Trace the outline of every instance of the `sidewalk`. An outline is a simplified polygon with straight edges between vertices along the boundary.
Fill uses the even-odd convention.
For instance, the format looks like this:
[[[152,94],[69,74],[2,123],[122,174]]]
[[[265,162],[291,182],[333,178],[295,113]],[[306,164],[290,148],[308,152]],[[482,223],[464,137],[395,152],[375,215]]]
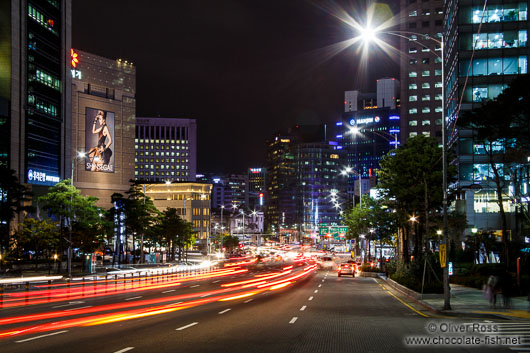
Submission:
[[[484,296],[483,291],[475,288],[466,287],[461,285],[451,284],[451,296],[450,300],[451,310],[443,310],[444,302],[443,295],[440,296],[421,299],[418,301],[422,302],[444,314],[461,316],[462,315],[493,315],[510,318],[530,319],[529,304],[526,297],[511,297],[511,304],[509,308],[504,308],[502,295],[497,295],[497,304],[494,309],[489,302]]]
[[[451,296],[450,300],[451,310],[444,310],[444,301],[443,294],[427,294],[422,297],[419,293],[413,291],[391,280],[380,274],[379,277],[388,285],[431,311],[448,316],[463,316],[467,317],[472,316],[488,318],[519,319],[530,320],[530,304],[526,297],[511,297],[511,304],[509,308],[504,308],[502,295],[497,295],[497,304],[495,308],[491,307],[489,302],[484,296],[482,290],[477,289],[455,284],[450,284],[451,290]]]

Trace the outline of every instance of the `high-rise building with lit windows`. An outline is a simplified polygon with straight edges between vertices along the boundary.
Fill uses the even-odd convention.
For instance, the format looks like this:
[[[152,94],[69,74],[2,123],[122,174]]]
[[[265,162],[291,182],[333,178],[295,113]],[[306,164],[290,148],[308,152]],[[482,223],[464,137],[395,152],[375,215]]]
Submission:
[[[1,1],[0,10],[0,136],[0,164],[14,170],[20,181],[31,186],[35,198],[47,191],[48,186],[54,185],[62,179],[70,177],[70,164],[69,137],[71,93],[69,53],[71,45],[71,0],[50,0],[46,1],[26,0]]]
[[[195,119],[186,119],[151,117],[138,117],[136,120],[135,143],[135,180],[155,182],[160,181],[196,181],[197,151],[197,127]]]
[[[483,101],[496,98],[511,81],[519,75],[528,73],[527,63],[530,53],[527,38],[530,27],[528,16],[528,1],[508,0],[483,1],[459,0],[445,1],[444,30],[444,44],[447,136],[449,148],[455,151],[456,158],[449,162],[457,167],[457,181],[449,186],[458,197],[453,206],[457,211],[466,215],[469,233],[472,229],[495,231],[501,229],[499,213],[500,209],[497,203],[497,192],[493,184],[493,173],[484,142],[477,139],[472,130],[459,129],[455,127],[455,122],[463,112],[480,106]],[[504,209],[508,216],[508,225],[514,225],[516,217],[516,203],[512,201],[514,197],[514,184],[508,179],[502,192]]]
[[[443,25],[443,0],[401,0],[400,27],[400,46],[401,50],[400,61],[401,103],[401,131],[404,144],[409,137],[420,135],[435,137],[441,142],[442,114],[442,87],[441,46],[435,41],[440,41]]]

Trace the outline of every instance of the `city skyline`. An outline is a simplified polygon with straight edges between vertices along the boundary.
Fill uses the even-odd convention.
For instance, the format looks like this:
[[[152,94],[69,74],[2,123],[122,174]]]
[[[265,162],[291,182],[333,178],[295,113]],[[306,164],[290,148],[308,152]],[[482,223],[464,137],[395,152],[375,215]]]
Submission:
[[[386,54],[381,54],[377,64],[361,65],[358,44],[342,50],[340,43],[355,36],[354,30],[338,18],[340,9],[354,17],[354,9],[365,8],[365,1],[343,2],[332,9],[306,1],[281,2],[277,1],[258,4],[239,4],[235,2],[189,4],[181,3],[159,6],[142,7],[140,3],[128,2],[124,12],[125,2],[100,3],[96,2],[73,4],[73,47],[108,58],[128,60],[137,67],[137,116],[155,116],[198,120],[198,172],[242,172],[248,167],[261,165],[265,161],[266,140],[279,130],[298,124],[334,124],[341,116],[344,91],[354,89],[374,89],[375,79],[388,76],[399,76],[398,65]],[[140,37],[148,40],[137,41]]]

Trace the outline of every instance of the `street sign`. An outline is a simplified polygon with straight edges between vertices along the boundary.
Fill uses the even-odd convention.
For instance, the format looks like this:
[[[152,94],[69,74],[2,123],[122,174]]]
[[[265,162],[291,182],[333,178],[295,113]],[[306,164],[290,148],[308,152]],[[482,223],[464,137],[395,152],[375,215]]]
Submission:
[[[354,259],[355,257],[355,251],[353,250],[351,250],[351,258]]]
[[[448,273],[449,275],[453,275],[453,264],[454,263],[450,262],[448,264]]]
[[[441,244],[439,248],[440,264],[441,268],[445,268],[446,266],[447,261],[446,252],[446,246],[445,244]]]

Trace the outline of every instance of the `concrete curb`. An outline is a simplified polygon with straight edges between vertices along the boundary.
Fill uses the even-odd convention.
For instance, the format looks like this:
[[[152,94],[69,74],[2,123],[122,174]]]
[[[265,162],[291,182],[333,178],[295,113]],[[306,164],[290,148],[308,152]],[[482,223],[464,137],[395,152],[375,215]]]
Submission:
[[[483,318],[488,319],[496,319],[513,320],[519,318],[506,316],[501,313],[495,314],[486,314],[469,312],[453,311],[441,310],[427,303],[420,299],[421,294],[406,287],[400,284],[389,278],[384,278],[380,276],[381,279],[385,281],[385,283],[396,290],[400,292],[415,302],[430,311],[436,314],[449,316],[456,317],[467,317],[471,316]]]

